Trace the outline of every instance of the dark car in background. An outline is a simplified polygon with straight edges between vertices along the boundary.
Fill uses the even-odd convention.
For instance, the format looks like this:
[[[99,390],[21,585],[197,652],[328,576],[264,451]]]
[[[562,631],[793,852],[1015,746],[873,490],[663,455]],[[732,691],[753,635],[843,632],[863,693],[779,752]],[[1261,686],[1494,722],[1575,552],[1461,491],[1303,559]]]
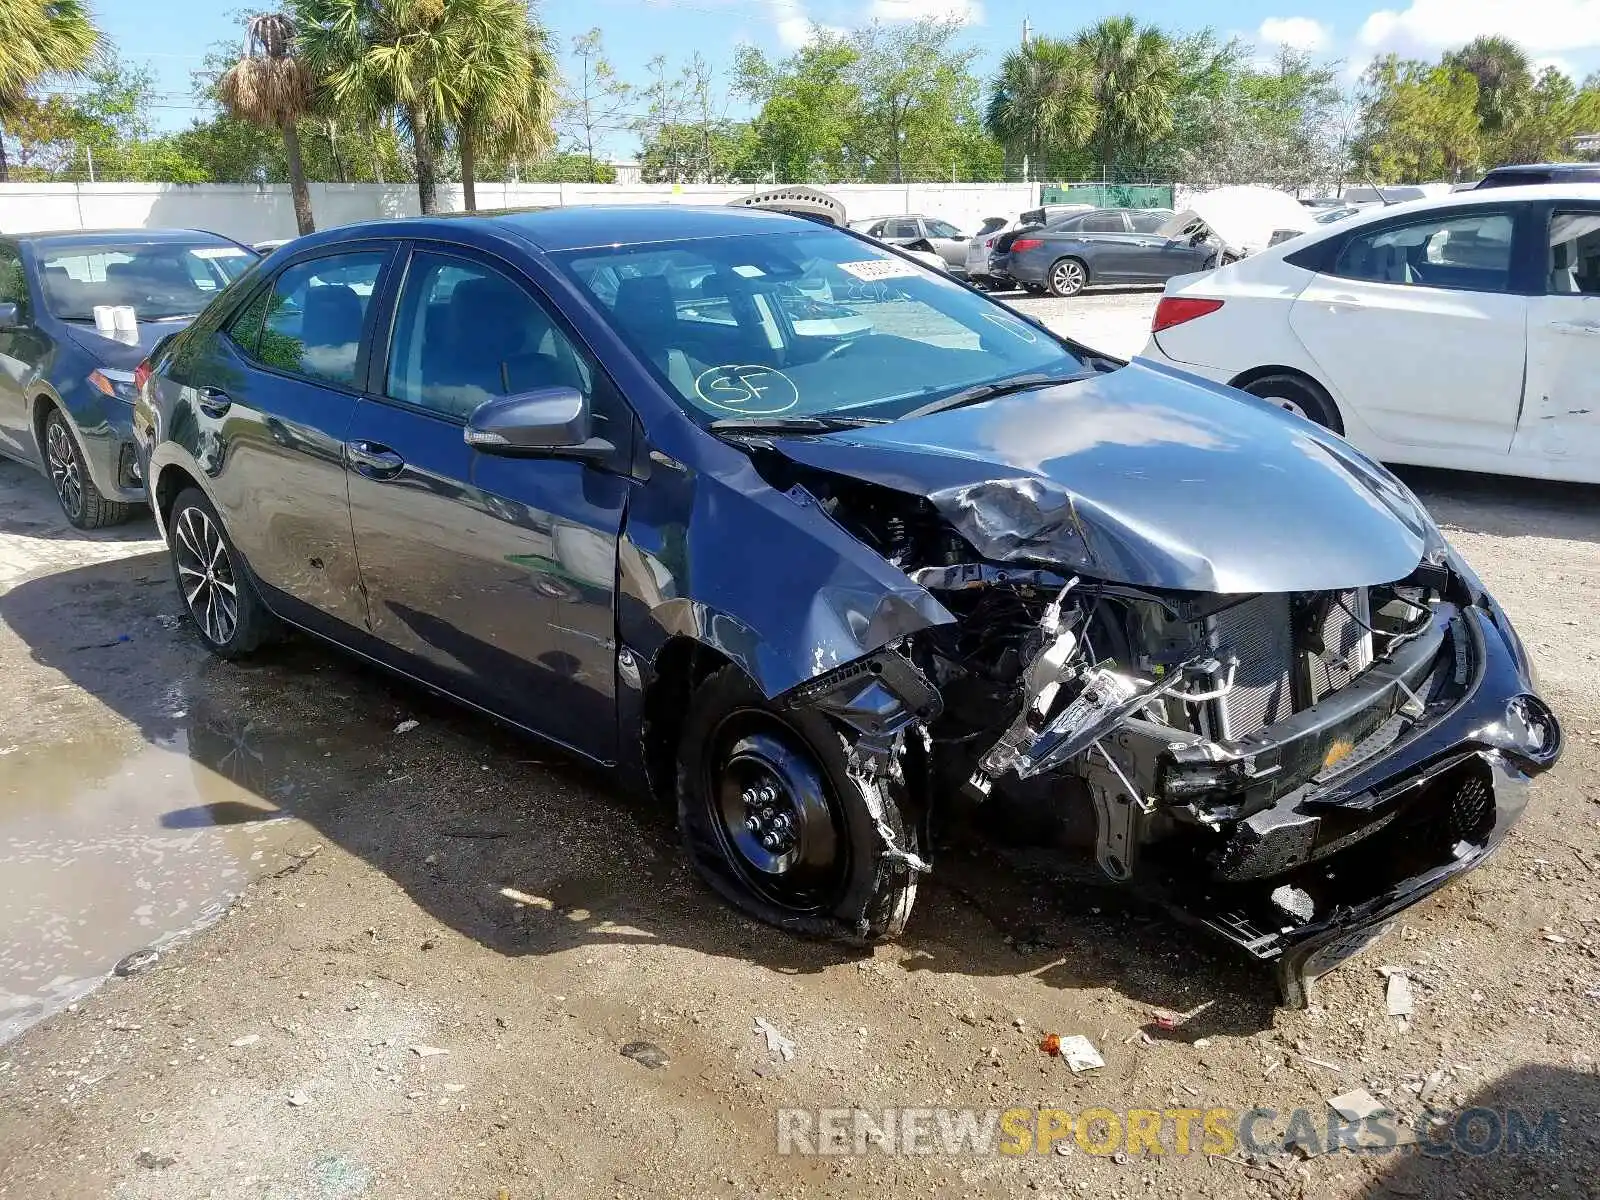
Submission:
[[[141,510],[144,494],[130,428],[135,369],[159,339],[183,327],[258,257],[254,251],[217,235],[191,230],[110,230],[0,237],[0,453],[45,471],[70,523],[85,530],[115,523]],[[95,323],[95,307],[131,307],[137,326],[114,337],[100,332]]]
[[[1172,276],[1201,269],[1213,255],[1212,247],[1193,240],[1164,238],[1156,232],[1174,215],[1167,209],[1100,209],[1056,220],[1040,228],[1029,226],[999,240],[990,273],[1005,277],[1025,288],[1064,297],[1076,295],[1091,283],[1163,284]]]
[[[1090,827],[1098,868],[1276,967],[1290,1000],[1401,910],[1487,857],[1519,814],[1527,781],[1559,756],[1562,736],[1504,614],[1404,485],[1335,435],[1270,405],[1156,366],[1107,359],[862,236],[779,213],[650,205],[361,223],[297,239],[154,355],[134,417],[141,459],[184,604],[208,647],[229,660],[251,653],[287,624],[311,631],[673,798],[687,855],[710,886],[745,912],[786,929],[859,941],[898,935],[933,856],[926,831],[961,813],[1044,846]]]
[[[1473,190],[1548,184],[1600,183],[1600,163],[1588,162],[1571,162],[1516,165],[1493,168],[1473,186]]]

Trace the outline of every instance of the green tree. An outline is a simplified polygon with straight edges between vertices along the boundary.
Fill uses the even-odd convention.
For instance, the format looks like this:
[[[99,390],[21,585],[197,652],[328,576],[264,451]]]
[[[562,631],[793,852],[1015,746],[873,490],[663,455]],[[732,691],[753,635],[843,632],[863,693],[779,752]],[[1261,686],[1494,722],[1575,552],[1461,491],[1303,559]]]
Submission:
[[[73,77],[82,74],[104,47],[102,36],[93,24],[87,7],[78,0],[0,0],[0,183],[9,178],[4,143],[5,130],[14,114],[28,104],[28,90],[47,76]]]
[[[233,118],[278,131],[285,147],[298,230],[302,235],[313,231],[315,227],[296,123],[310,110],[313,96],[312,77],[295,51],[296,28],[294,20],[284,12],[254,16],[249,22],[242,56],[218,81],[218,98]]]
[[[1492,164],[1500,165],[1557,160],[1567,157],[1574,135],[1594,130],[1584,122],[1591,119],[1585,109],[1590,103],[1570,78],[1554,67],[1544,69],[1534,83],[1520,98],[1509,118],[1493,142]]]
[[[871,25],[853,34],[858,109],[853,149],[868,162],[879,168],[874,177],[888,173],[890,183],[907,181],[906,163],[915,164],[921,174],[943,176],[946,162],[956,174],[961,170],[955,159],[963,128],[978,125],[978,84],[970,69],[977,52],[954,44],[962,26],[956,20],[925,20],[899,25]]]
[[[821,30],[789,58],[773,63],[752,46],[741,46],[736,57],[736,90],[758,108],[753,123],[759,145],[758,160],[765,163],[772,182],[840,181],[852,172],[851,153],[854,125],[860,104],[859,88],[854,73],[860,54],[845,36]]]
[[[1041,36],[1006,55],[993,82],[984,118],[986,129],[1014,159],[1020,159],[1025,173],[1038,178],[1050,178],[1053,163],[1057,179],[1079,173],[1067,164],[1093,137],[1097,115],[1092,78],[1087,60],[1073,43]]]
[[[1373,182],[1413,182],[1442,179],[1458,180],[1478,167],[1482,153],[1481,125],[1477,110],[1478,84],[1473,74],[1458,68],[1409,60],[1390,55],[1375,61],[1363,76],[1361,92],[1361,126],[1356,145],[1357,163]]]
[[[1155,26],[1140,26],[1133,16],[1109,17],[1077,33],[1074,44],[1089,66],[1097,117],[1091,146],[1103,173],[1141,161],[1172,131],[1174,120],[1173,106],[1182,74],[1172,38]]]
[[[554,144],[553,119],[556,115],[558,69],[547,32],[530,17],[526,0],[475,0],[475,18],[481,30],[464,41],[462,56],[454,65],[456,94],[442,107],[441,116],[453,123],[457,139],[466,210],[476,210],[475,178],[480,150],[502,159],[544,155]]]
[[[633,88],[618,75],[606,54],[600,29],[592,28],[587,33],[572,38],[571,51],[576,66],[560,99],[560,125],[567,138],[569,150],[583,154],[588,166],[588,181],[597,182],[603,164],[599,156],[609,136],[632,127],[630,109],[633,102]]]
[[[1511,40],[1496,36],[1480,36],[1458,51],[1447,53],[1442,60],[1443,66],[1472,74],[1478,85],[1477,111],[1482,135],[1491,143],[1515,120],[1535,82],[1527,54]]]

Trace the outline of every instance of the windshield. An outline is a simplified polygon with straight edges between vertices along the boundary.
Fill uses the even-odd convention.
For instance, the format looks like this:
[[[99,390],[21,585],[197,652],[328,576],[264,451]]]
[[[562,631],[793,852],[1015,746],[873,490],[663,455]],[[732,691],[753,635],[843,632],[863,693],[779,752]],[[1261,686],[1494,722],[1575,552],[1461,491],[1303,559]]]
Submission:
[[[43,248],[40,252],[40,278],[47,308],[58,319],[91,321],[95,306],[133,306],[140,321],[195,316],[221,290],[257,260],[257,256],[241,247],[210,242],[162,242],[156,243],[81,244]]]
[[[720,419],[834,416],[890,420],[943,397],[1022,374],[1068,377],[1084,373],[1086,365],[1048,332],[913,261],[835,230],[812,230],[572,251],[559,256],[565,270],[609,313],[617,331],[653,370],[686,412],[703,424]]]

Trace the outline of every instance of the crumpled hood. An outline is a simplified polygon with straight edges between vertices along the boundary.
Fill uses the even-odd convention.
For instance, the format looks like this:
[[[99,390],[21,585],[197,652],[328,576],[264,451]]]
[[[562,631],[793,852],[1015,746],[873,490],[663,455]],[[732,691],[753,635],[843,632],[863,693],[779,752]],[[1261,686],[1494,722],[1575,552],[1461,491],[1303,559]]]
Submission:
[[[814,437],[778,439],[775,446],[794,462],[924,497],[988,560],[1045,563],[1100,580],[1156,588],[1234,594],[1347,589],[1401,580],[1419,565],[1432,525],[1424,509],[1400,482],[1335,435],[1262,401],[1139,361],[1106,374],[911,420]]]
[[[1204,223],[1219,240],[1236,252],[1242,254],[1255,253],[1270,246],[1273,235],[1280,230],[1308,231],[1317,228],[1313,214],[1296,200],[1281,191],[1260,186],[1246,185],[1220,188],[1193,196],[1186,203],[1186,208],[1167,221],[1157,232],[1162,237],[1177,237],[1197,221]]]

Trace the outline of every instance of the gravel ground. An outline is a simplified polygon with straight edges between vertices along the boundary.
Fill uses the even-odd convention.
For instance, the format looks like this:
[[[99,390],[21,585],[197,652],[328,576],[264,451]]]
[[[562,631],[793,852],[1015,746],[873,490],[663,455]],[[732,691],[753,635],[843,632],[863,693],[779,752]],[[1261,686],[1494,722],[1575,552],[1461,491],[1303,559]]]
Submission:
[[[1395,935],[1323,981],[1314,1009],[1276,1010],[1267,976],[1086,879],[959,840],[938,862],[903,940],[867,953],[801,942],[734,916],[702,889],[680,859],[670,815],[496,728],[311,643],[293,643],[248,666],[213,662],[180,621],[165,562],[146,524],[83,540],[55,519],[41,478],[0,463],[0,874],[32,862],[29,890],[62,899],[39,927],[62,972],[104,972],[116,956],[84,930],[116,923],[149,869],[95,856],[90,813],[130,847],[158,838],[162,878],[229,854],[237,872],[160,901],[147,941],[210,902],[226,914],[0,1047],[0,1196],[199,1198],[778,1196],[1254,1196],[1275,1198],[1593,1196],[1600,1173],[1600,1083],[1595,1074],[1600,934],[1600,709],[1591,686],[1600,656],[1592,597],[1600,593],[1600,492],[1421,471],[1406,474],[1520,625],[1571,740],[1563,764],[1537,784],[1528,816],[1496,861],[1410,913]],[[780,1107],[1272,1108],[1256,1136],[1281,1139],[1297,1107],[1326,1122],[1328,1099],[1361,1086],[1413,1124],[1424,1108],[1555,1111],[1556,1148],[1535,1154],[1199,1155],[1136,1153],[971,1154],[780,1156],[774,1130]],[[1153,300],[1147,294],[1021,302],[1112,353],[1136,351]],[[1078,1076],[1037,1048],[1044,1032],[1087,1035],[1107,1065]],[[1409,1021],[1387,1016],[1380,965],[1407,967],[1416,1000]],[[62,845],[15,833],[41,811],[71,815],[84,828]],[[795,1042],[791,1061],[756,1031],[759,1016]],[[620,1052],[637,1041],[660,1049],[659,1068]],[[1199,1010],[1173,1031],[1153,1014]]]

